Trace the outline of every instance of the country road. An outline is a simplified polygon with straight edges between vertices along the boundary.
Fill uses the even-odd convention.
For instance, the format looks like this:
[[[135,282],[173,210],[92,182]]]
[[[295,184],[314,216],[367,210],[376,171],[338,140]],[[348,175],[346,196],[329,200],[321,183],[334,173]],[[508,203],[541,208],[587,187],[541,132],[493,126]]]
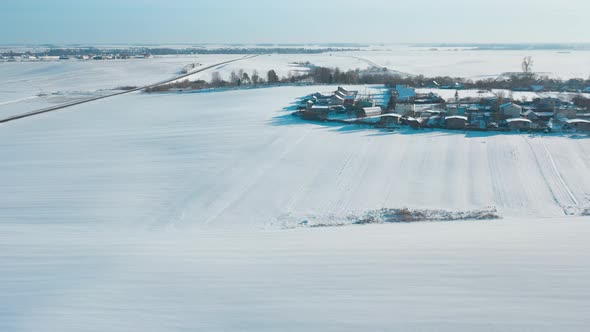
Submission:
[[[4,123],[36,115],[58,110],[94,101],[131,93],[139,91],[175,81],[213,68],[231,63],[253,58],[260,55],[252,55],[240,58],[222,62],[207,66],[198,70],[184,74],[152,84],[128,90],[100,96],[93,97],[86,99],[72,102],[35,110],[2,118],[0,118],[0,123]]]

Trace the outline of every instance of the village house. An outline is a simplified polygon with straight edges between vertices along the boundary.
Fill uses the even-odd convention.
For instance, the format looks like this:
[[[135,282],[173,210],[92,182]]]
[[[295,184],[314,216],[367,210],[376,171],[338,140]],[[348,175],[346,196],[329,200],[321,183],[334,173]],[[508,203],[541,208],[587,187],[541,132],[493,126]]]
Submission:
[[[522,118],[512,118],[506,120],[509,129],[512,130],[527,130],[531,128],[532,121],[528,119]]]
[[[509,102],[499,106],[499,113],[506,118],[519,118],[521,115],[523,108],[519,105],[515,104],[511,102]]]
[[[358,91],[349,91],[341,87],[337,87],[339,88],[335,91],[331,101],[332,106],[333,105],[337,105],[350,106],[354,105],[354,103],[358,94]]]
[[[415,109],[415,104],[397,104],[395,108],[395,113],[401,114],[405,116],[414,115]]]
[[[464,105],[448,105],[447,109],[447,113],[450,115],[458,115],[462,116],[466,114],[468,107]]]
[[[300,112],[302,118],[307,120],[311,120],[322,121],[327,119],[330,112],[330,108],[326,106],[315,106],[315,105],[312,107],[307,109]]]
[[[468,118],[465,116],[455,115],[451,115],[453,116],[447,116],[445,119],[445,124],[448,130],[449,129],[460,130],[465,128],[467,126]]]
[[[554,117],[559,118],[573,119],[577,117],[577,109],[573,107],[561,107],[555,110],[555,112]]]
[[[394,127],[400,124],[402,119],[402,115],[401,114],[391,113],[387,113],[389,114],[385,114],[381,115],[380,120],[378,124],[379,127],[390,128],[390,127]]]
[[[413,101],[416,97],[416,92],[414,88],[409,87],[405,85],[396,85],[397,101],[400,102],[408,102]]]
[[[590,132],[590,120],[580,119],[569,119],[564,122],[566,122],[563,127],[565,129],[573,129],[577,131]]]
[[[568,103],[558,98],[550,97],[546,97],[548,98],[537,98],[533,100],[533,104],[536,110],[541,111],[553,111],[557,108],[567,105]]]
[[[381,107],[364,107],[357,111],[357,118],[361,118],[375,116],[383,114],[382,113],[382,111]]]

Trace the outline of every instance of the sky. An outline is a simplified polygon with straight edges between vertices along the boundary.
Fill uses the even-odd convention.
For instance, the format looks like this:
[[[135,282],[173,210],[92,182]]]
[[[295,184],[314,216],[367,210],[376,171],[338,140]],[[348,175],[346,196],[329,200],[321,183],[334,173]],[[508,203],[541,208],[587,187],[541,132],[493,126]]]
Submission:
[[[590,38],[587,33],[590,23],[585,16],[590,10],[590,1],[586,0],[406,0],[299,0],[293,1],[249,0],[80,0],[76,1],[58,0],[19,0],[0,3],[0,44],[126,44],[159,43],[163,44],[238,43],[472,43],[588,43]]]

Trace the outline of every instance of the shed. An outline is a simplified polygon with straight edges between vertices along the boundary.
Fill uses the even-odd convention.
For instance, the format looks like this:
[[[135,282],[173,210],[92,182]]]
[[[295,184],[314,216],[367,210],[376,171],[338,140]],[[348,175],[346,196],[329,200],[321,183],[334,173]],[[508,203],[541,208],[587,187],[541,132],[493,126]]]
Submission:
[[[448,129],[454,129],[456,130],[465,129],[468,119],[467,117],[463,116],[453,115],[455,116],[449,116],[445,118],[445,124]]]
[[[508,127],[512,130],[527,130],[531,128],[532,121],[528,119],[522,118],[512,118],[507,120],[506,120]]]

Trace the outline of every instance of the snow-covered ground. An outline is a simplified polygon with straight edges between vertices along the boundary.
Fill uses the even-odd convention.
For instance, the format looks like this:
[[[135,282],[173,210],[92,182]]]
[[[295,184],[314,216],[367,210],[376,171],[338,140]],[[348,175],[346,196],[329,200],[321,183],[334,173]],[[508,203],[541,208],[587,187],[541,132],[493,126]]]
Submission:
[[[590,136],[574,136],[403,130],[391,133],[363,127],[307,123],[282,110],[299,97],[325,87],[288,87],[208,93],[148,95],[136,92],[0,125],[0,331],[277,331],[406,330],[429,331],[555,331],[583,331],[589,326],[590,290],[589,245],[590,217],[580,215],[590,204]],[[458,211],[495,207],[504,220],[376,225],[319,228],[297,227],[302,221],[336,221],[371,210],[404,207]]]
[[[520,72],[522,59],[526,56],[532,56],[534,63],[533,68],[536,73],[562,79],[577,78],[588,78],[590,74],[590,61],[588,56],[590,51],[573,51],[563,52],[544,50],[478,50],[459,48],[437,48],[433,50],[429,48],[417,47],[398,46],[385,50],[381,49],[373,50],[352,51],[316,54],[299,54],[293,55],[273,54],[253,59],[247,62],[241,62],[228,65],[218,70],[223,77],[229,77],[231,71],[242,69],[250,74],[255,70],[264,75],[268,70],[273,69],[281,76],[287,77],[291,74],[297,73],[292,64],[308,62],[316,66],[337,67],[343,70],[365,69],[372,67],[384,67],[402,73],[414,75],[424,75],[428,77],[441,76],[462,77],[474,79],[495,78],[507,72]],[[210,79],[211,71],[198,76],[203,79]]]
[[[175,77],[187,64],[198,63],[205,66],[242,57],[238,55],[199,55],[197,56],[169,56],[146,59],[90,61],[71,60],[24,62],[0,62],[0,117],[11,115],[86,98],[109,93],[114,89],[127,86],[141,86],[158,82]]]

